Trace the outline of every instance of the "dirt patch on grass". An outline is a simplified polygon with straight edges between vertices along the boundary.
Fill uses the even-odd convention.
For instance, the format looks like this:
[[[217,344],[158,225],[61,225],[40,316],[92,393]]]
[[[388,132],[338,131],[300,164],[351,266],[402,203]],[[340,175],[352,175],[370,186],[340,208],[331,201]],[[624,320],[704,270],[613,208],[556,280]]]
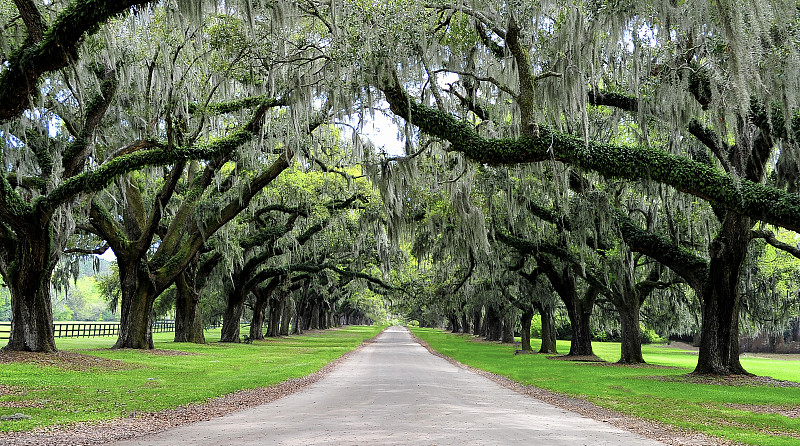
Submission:
[[[177,350],[154,349],[150,350],[137,350],[139,352],[156,356],[192,356],[199,355],[196,353]]]
[[[782,415],[791,418],[800,418],[800,407],[796,406],[785,406],[763,405],[737,404],[730,403],[725,405],[727,407],[757,414],[773,414]]]
[[[606,361],[595,355],[560,355],[558,356],[547,356],[547,359],[577,362],[605,363]]]
[[[0,351],[0,364],[17,363],[33,364],[39,366],[50,366],[72,371],[79,371],[102,370],[106,371],[121,370],[129,370],[137,367],[136,365],[113,359],[107,359],[94,356],[71,352],[61,351],[54,353]]]
[[[735,375],[730,376],[710,375],[703,375],[683,374],[685,375],[667,376],[652,376],[648,378],[664,382],[679,382],[684,383],[714,385],[738,387],[746,386],[755,387],[780,387],[784,388],[793,387],[800,387],[800,383],[789,381],[775,379],[767,376],[757,376]]]

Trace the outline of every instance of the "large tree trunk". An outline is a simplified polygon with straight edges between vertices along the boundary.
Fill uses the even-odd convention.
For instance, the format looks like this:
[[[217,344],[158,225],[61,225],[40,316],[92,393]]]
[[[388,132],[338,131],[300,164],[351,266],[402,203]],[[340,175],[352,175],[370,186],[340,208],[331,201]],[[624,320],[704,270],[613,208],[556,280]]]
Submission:
[[[516,321],[512,311],[508,311],[506,315],[502,319],[502,324],[501,343],[514,343],[514,329],[516,325]]]
[[[279,335],[282,336],[288,336],[290,331],[290,322],[292,318],[292,308],[293,310],[291,295],[285,295],[283,299],[282,309],[281,323]]]
[[[121,284],[120,321],[120,327],[118,339],[113,348],[153,349],[152,326],[154,317],[153,310],[153,305],[157,296],[155,289],[145,268],[139,265],[138,261],[126,262],[118,257],[119,271]]]
[[[280,330],[280,320],[282,312],[282,299],[274,298],[270,299],[270,303],[268,323],[267,336],[270,337],[278,337]]]
[[[578,294],[574,286],[570,290],[566,290],[570,297],[566,301],[568,315],[570,319],[572,336],[570,350],[568,356],[593,356],[591,341],[590,317],[593,310],[595,299],[598,293],[593,289],[586,290],[586,294],[582,299]]]
[[[472,315],[472,330],[474,335],[480,335],[481,333],[482,307],[479,306],[473,310]]]
[[[532,351],[530,340],[531,340],[531,324],[534,313],[532,307],[528,307],[523,310],[521,317],[521,351],[528,352]]]
[[[502,337],[502,320],[496,309],[491,306],[486,306],[486,315],[484,319],[485,335],[486,340],[493,341],[500,341]]]
[[[461,330],[457,315],[454,313],[452,313],[448,315],[448,319],[452,333],[459,333]]]
[[[541,344],[539,353],[557,353],[557,339],[555,325],[554,309],[552,306],[539,304],[534,304],[535,307],[540,314],[541,320]]]
[[[177,292],[175,324],[175,342],[190,342],[200,344],[205,344],[203,321],[201,310],[199,304],[199,294],[187,276],[186,271],[178,276],[176,283]]]
[[[4,268],[5,281],[11,292],[11,331],[9,341],[4,350],[18,351],[55,352],[56,348],[54,340],[52,310],[50,290],[50,281],[55,262],[51,255],[51,241],[47,230],[42,234],[24,234],[27,239],[15,241],[14,257]]]
[[[224,342],[237,343],[241,342],[240,337],[240,328],[241,320],[244,310],[244,296],[241,290],[237,288],[232,290],[228,297],[226,308],[223,314],[223,326],[222,326],[220,342]]]
[[[264,338],[263,328],[264,322],[264,315],[267,303],[267,300],[262,293],[254,293],[256,296],[256,300],[253,309],[253,314],[250,326],[250,331],[249,336],[251,340],[263,340]]]
[[[310,329],[320,329],[320,298],[318,297],[314,299],[311,309],[310,325]]]
[[[621,328],[621,357],[618,362],[624,364],[639,364],[645,362],[642,355],[641,343],[640,318],[640,302],[637,296],[625,296],[621,305],[616,306],[619,313]]]
[[[740,296],[738,288],[741,268],[745,258],[750,237],[751,222],[749,218],[728,211],[719,233],[712,243],[709,250],[710,257],[709,274],[702,296],[702,318],[700,349],[697,365],[693,373],[725,375],[736,374],[748,374],[739,361],[738,323]]]

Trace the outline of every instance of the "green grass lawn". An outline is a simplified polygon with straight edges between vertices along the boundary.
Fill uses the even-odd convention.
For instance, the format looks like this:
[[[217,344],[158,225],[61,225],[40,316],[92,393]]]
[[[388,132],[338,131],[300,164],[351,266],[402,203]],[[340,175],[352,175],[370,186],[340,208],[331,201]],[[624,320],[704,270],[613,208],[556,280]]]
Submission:
[[[747,444],[760,445],[800,444],[800,419],[778,414],[753,413],[754,408],[731,405],[767,406],[784,410],[800,406],[800,387],[777,387],[758,385],[734,386],[687,382],[683,377],[695,367],[697,353],[655,345],[643,346],[644,358],[649,364],[676,368],[652,367],[635,367],[550,360],[544,355],[513,355],[513,346],[506,344],[477,342],[469,335],[455,335],[432,329],[413,328],[413,332],[436,350],[465,364],[511,378],[520,383],[586,399],[598,405],[649,420],[654,420]],[[781,380],[800,382],[800,362],[775,359],[742,357],[742,365],[752,373]],[[595,354],[608,361],[617,361],[621,355],[619,343],[593,343]],[[569,352],[569,343],[558,341],[558,351]],[[533,349],[539,349],[538,341],[532,340]]]
[[[127,416],[133,412],[153,412],[195,402],[201,402],[242,389],[263,387],[316,372],[326,364],[358,346],[362,341],[378,334],[384,327],[355,326],[248,344],[219,344],[219,329],[206,331],[206,338],[209,344],[172,343],[173,333],[154,333],[155,349],[184,351],[182,355],[162,355],[136,350],[110,350],[116,337],[56,339],[59,350],[124,361],[120,370],[97,367],[82,371],[66,370],[62,367],[25,363],[0,363],[0,416],[21,413],[32,417],[28,420],[0,422],[0,433],[80,421],[101,420]]]

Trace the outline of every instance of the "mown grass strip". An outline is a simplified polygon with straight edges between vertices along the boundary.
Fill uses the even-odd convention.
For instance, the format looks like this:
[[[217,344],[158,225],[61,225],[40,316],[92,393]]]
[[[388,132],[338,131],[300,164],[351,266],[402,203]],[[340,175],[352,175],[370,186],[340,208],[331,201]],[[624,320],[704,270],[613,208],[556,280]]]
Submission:
[[[246,344],[218,344],[219,329],[207,331],[206,336],[209,344],[172,343],[173,333],[154,334],[156,352],[133,350],[110,350],[115,338],[58,339],[58,349],[71,353],[79,353],[116,362],[91,360],[78,367],[65,367],[68,362],[45,359],[34,362],[0,363],[0,417],[20,413],[32,418],[15,421],[0,421],[0,432],[9,432],[70,423],[126,417],[138,412],[152,412],[204,401],[239,390],[270,386],[286,380],[312,374],[381,331],[381,326],[356,326]]]
[[[455,335],[433,329],[413,328],[413,333],[439,352],[470,366],[504,376],[520,383],[588,400],[600,406],[645,419],[657,421],[746,444],[761,445],[800,444],[800,418],[789,416],[800,400],[800,387],[776,387],[760,385],[734,386],[686,382],[685,375],[693,369],[697,359],[696,352],[652,345],[643,347],[644,358],[651,366],[630,367],[613,364],[580,363],[547,359],[545,355],[513,355],[514,346],[479,341],[469,335]],[[744,356],[741,361],[745,368],[755,374],[788,381],[800,382],[800,362]],[[593,343],[595,354],[610,362],[619,360],[619,343]],[[558,342],[559,352],[568,352],[568,342]],[[756,408],[774,410],[780,413],[758,413]],[[537,341],[532,340],[534,349],[538,348]]]

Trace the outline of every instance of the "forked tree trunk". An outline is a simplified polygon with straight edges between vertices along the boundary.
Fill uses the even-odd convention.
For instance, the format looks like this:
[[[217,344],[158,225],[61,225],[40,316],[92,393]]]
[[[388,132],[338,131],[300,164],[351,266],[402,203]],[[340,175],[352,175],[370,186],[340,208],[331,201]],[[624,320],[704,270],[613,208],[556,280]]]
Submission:
[[[205,343],[202,313],[199,304],[199,295],[192,283],[188,280],[186,273],[181,273],[176,280],[177,296],[176,302],[175,331],[174,342],[190,342],[200,344]]]
[[[503,324],[502,319],[496,310],[491,306],[486,306],[486,314],[484,322],[485,330],[485,338],[490,341],[501,341]]]
[[[591,337],[590,320],[593,309],[597,291],[591,289],[586,291],[586,294],[582,299],[578,294],[574,286],[570,290],[566,290],[570,297],[565,301],[569,318],[571,323],[571,330],[572,336],[570,350],[568,356],[592,356],[593,352],[591,342]]]
[[[721,228],[710,248],[709,276],[702,297],[702,318],[700,349],[697,365],[693,373],[698,374],[714,374],[718,375],[749,374],[742,366],[739,360],[738,324],[740,297],[738,288],[741,268],[745,258],[750,237],[751,222],[749,218],[728,211]]]
[[[449,322],[451,327],[451,332],[454,333],[458,333],[462,330],[460,330],[460,326],[457,315],[455,313],[451,313],[448,317]]]
[[[313,301],[311,310],[310,325],[310,329],[320,329],[320,306],[319,297]]]
[[[280,318],[282,313],[282,301],[276,298],[270,299],[269,317],[268,322],[267,337],[279,337]]]
[[[5,269],[4,274],[11,296],[11,329],[9,341],[4,350],[17,351],[56,352],[53,329],[52,308],[50,290],[50,280],[55,263],[51,258],[51,248],[50,235],[44,235],[30,234],[26,240],[16,240],[14,253],[15,257]]]
[[[467,316],[466,312],[462,312],[461,315],[461,324],[462,332],[466,334],[470,332],[470,328],[468,314]]]

